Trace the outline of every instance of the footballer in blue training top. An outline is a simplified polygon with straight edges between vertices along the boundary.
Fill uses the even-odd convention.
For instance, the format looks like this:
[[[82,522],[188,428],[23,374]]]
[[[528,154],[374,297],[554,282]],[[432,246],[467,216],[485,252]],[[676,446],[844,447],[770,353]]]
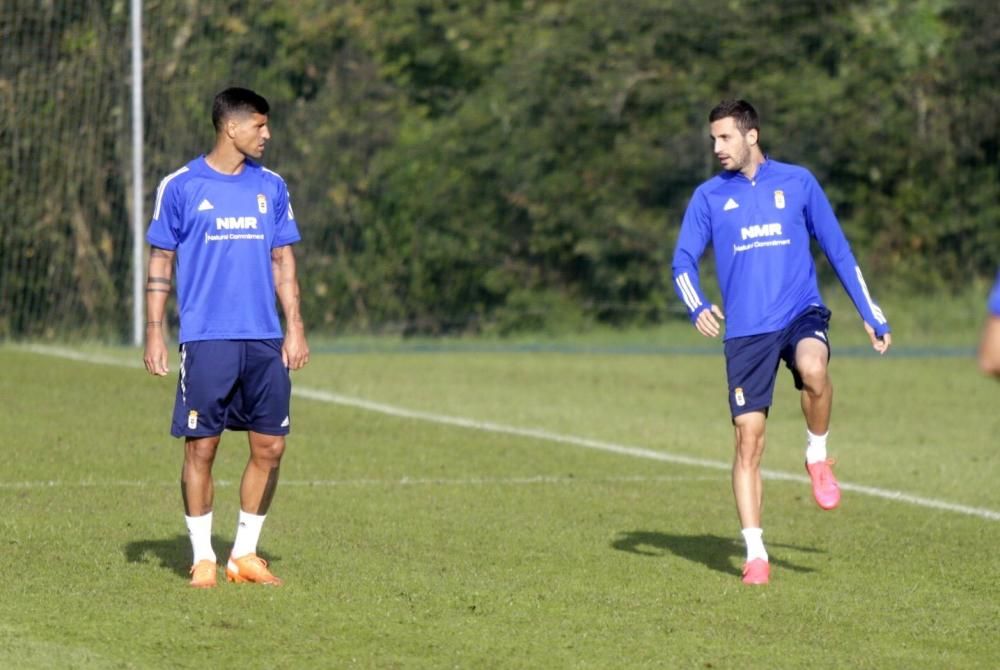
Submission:
[[[215,97],[211,114],[216,136],[213,149],[161,180],[147,237],[151,246],[147,282],[147,317],[144,362],[149,374],[166,376],[168,357],[163,328],[164,311],[174,272],[177,278],[180,358],[171,434],[185,439],[181,492],[193,555],[190,585],[199,588],[216,587],[218,563],[211,541],[214,495],[212,468],[223,430],[245,430],[251,452],[240,483],[240,508],[236,536],[224,570],[229,581],[274,585],[283,583],[256,553],[259,536],[276,488],[280,464],[290,426],[291,371],[306,365],[309,355],[301,312],[293,246],[300,238],[284,180],[258,163],[270,138],[267,100],[249,89],[228,88]],[[285,318],[284,334],[275,303],[280,302]]]
[[[735,431],[733,489],[747,550],[743,582],[750,584],[769,583],[770,569],[762,539],[760,462],[764,447],[765,426],[779,364],[784,360],[800,392],[807,426],[806,468],[812,481],[814,498],[822,509],[833,509],[839,504],[840,491],[825,449],[833,394],[827,370],[830,353],[828,334],[830,313],[820,295],[810,241],[816,239],[854,303],[876,351],[885,354],[891,343],[890,326],[883,312],[874,301],[849,244],[819,183],[806,168],[770,159],[760,148],[760,123],[755,109],[743,99],[721,102],[709,115],[713,149],[724,171],[696,188],[684,216],[673,257],[672,272],[675,288],[699,333],[714,338],[724,333],[729,403]],[[721,309],[704,294],[699,277],[699,261],[710,244],[713,249],[722,301]]]

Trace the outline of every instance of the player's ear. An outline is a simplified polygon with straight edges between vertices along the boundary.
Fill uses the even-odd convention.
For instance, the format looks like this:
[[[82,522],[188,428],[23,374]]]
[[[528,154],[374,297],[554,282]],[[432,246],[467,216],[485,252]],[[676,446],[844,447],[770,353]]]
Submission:
[[[750,129],[746,134],[748,145],[753,146],[758,143],[758,131],[755,129]]]

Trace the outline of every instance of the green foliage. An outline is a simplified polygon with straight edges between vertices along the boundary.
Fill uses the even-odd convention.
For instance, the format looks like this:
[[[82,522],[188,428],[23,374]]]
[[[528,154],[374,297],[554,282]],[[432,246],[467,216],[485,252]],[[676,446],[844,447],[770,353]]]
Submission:
[[[234,84],[256,87],[272,101],[274,137],[267,162],[288,180],[306,240],[299,251],[305,317],[314,330],[409,333],[508,332],[539,327],[538,313],[572,313],[571,324],[651,324],[680,316],[668,269],[678,225],[693,187],[717,170],[706,139],[706,112],[722,97],[747,97],[763,115],[762,141],[771,156],[810,167],[827,190],[875,292],[953,291],[994,273],[1000,254],[1000,85],[1000,18],[977,0],[761,2],[750,10],[736,2],[687,0],[561,1],[350,0],[343,2],[263,0],[217,4],[164,0],[145,4],[147,203],[159,178],[210,146],[209,100],[218,89]],[[121,233],[127,219],[128,95],[126,73],[127,14],[123,2],[75,2],[59,10],[20,0],[0,13],[2,32],[28,37],[3,42],[0,70],[0,168],[18,177],[1,193],[24,227],[7,226],[0,235],[1,336],[66,332],[68,322],[91,336],[124,331],[131,261]],[[52,94],[38,92],[38,82],[60,82]],[[73,281],[72,292],[50,288]]]
[[[621,3],[488,3],[478,8],[437,2],[378,4],[367,14],[383,31],[363,45],[385,87],[398,93],[385,143],[374,157],[347,156],[372,167],[345,233],[360,226],[368,231],[327,267],[328,285],[351,288],[332,298],[340,321],[364,328],[394,323],[401,332],[506,331],[536,328],[553,295],[575,303],[584,320],[614,324],[659,322],[677,311],[668,277],[671,248],[690,190],[715,169],[704,140],[706,111],[722,96],[739,95],[755,100],[764,115],[764,139],[774,156],[808,165],[824,181],[874,285],[896,290],[956,289],[974,276],[989,276],[1000,254],[994,221],[996,165],[974,156],[975,168],[954,158],[958,146],[984,144],[963,136],[976,126],[954,124],[952,83],[976,81],[957,72],[956,49],[974,25],[947,2],[766,4],[748,21],[717,22],[718,3],[632,1]],[[989,87],[994,71],[980,69],[974,88]]]

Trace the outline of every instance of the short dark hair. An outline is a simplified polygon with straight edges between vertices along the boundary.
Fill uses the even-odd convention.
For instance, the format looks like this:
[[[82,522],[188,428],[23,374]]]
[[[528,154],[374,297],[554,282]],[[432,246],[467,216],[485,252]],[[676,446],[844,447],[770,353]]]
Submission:
[[[740,99],[722,100],[709,114],[710,123],[729,117],[734,119],[735,124],[741,133],[745,135],[749,130],[760,130],[759,117],[754,107],[747,101]]]
[[[265,115],[269,113],[269,105],[266,99],[253,91],[245,88],[232,87],[224,90],[217,94],[214,100],[212,110],[212,121],[217,132],[221,130],[226,119],[235,114],[246,113],[257,113]]]

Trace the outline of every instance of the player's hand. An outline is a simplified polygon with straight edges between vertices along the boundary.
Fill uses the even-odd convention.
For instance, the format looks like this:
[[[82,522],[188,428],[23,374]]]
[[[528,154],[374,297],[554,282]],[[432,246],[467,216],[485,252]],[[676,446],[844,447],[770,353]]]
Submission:
[[[718,337],[721,331],[721,325],[719,321],[725,319],[723,312],[716,304],[712,304],[709,308],[702,310],[699,314],[695,322],[695,326],[702,335],[709,337]]]
[[[873,347],[873,349],[881,355],[883,355],[887,352],[891,345],[891,333],[885,333],[881,338],[877,337],[873,327],[866,322],[863,322],[864,327],[869,337]]]
[[[309,360],[309,348],[304,335],[301,331],[292,330],[287,333],[282,346],[282,357],[285,367],[290,370],[298,370],[305,366]]]
[[[154,336],[147,336],[147,340],[144,353],[144,363],[147,370],[151,375],[158,376],[165,376],[169,373],[168,362],[168,354],[166,346],[162,336],[158,337]]]

